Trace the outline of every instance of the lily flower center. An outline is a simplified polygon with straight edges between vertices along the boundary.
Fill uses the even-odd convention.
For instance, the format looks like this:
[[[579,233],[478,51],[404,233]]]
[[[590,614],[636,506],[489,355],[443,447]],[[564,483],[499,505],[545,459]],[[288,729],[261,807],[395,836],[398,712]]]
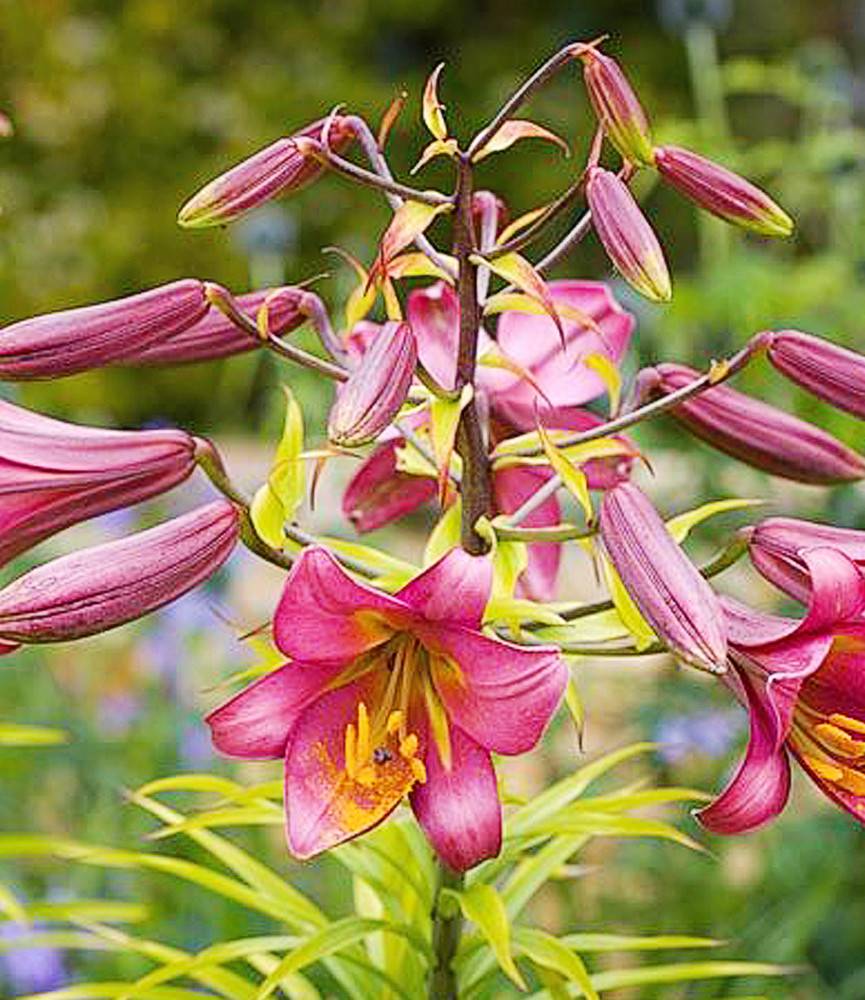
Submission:
[[[822,780],[856,796],[865,796],[865,722],[841,713],[824,714],[801,701],[797,708],[789,740],[807,766]]]

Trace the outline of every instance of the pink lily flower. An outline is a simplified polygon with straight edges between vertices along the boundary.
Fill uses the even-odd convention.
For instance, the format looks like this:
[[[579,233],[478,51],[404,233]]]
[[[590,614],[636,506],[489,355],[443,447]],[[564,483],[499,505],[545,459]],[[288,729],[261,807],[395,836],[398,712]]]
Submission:
[[[496,342],[498,349],[531,374],[534,383],[507,370],[480,367],[476,384],[489,406],[495,442],[535,427],[539,407],[544,423],[550,428],[579,431],[599,424],[601,419],[581,406],[605,391],[599,376],[581,361],[587,354],[605,354],[617,363],[627,350],[635,318],[620,307],[604,283],[556,280],[548,285],[554,300],[581,310],[596,322],[601,333],[587,329],[572,320],[564,319],[567,349],[563,355],[557,327],[548,317],[506,311],[499,319]],[[403,439],[396,436],[380,443],[350,481],[343,498],[343,511],[360,533],[372,531],[411,512],[436,498],[435,481],[403,473],[397,469],[397,455]],[[460,310],[453,290],[443,281],[409,294],[406,314],[417,339],[419,355],[425,366],[443,386],[454,386]],[[521,467],[494,471],[493,480],[494,514],[511,513],[552,474],[544,469]],[[524,595],[541,601],[553,598],[561,548],[555,543],[534,543],[528,546],[529,563],[519,586]],[[591,488],[604,489],[627,477],[630,460],[590,461],[584,468]],[[528,527],[548,526],[561,522],[560,504],[552,497],[523,522]],[[350,354],[359,358],[377,332],[375,324],[364,322],[353,330],[348,343]],[[491,346],[490,339],[481,337],[480,354]]]
[[[105,430],[61,422],[0,400],[0,565],[68,526],[165,492],[188,477],[195,468],[196,441],[183,431],[172,429],[133,431]]]
[[[710,805],[696,813],[701,823],[715,833],[730,834],[752,830],[781,813],[789,794],[791,753],[822,792],[861,822],[865,816],[865,581],[859,569],[842,553],[826,548],[813,548],[800,554],[813,584],[807,612],[801,621],[763,614],[727,598],[721,599],[727,621],[730,669],[724,678],[750,713],[751,734],[746,754],[725,789]]]
[[[535,746],[560,702],[568,672],[556,649],[547,647],[522,648],[482,634],[480,624],[491,586],[490,560],[454,549],[392,596],[354,581],[325,549],[307,548],[290,573],[273,621],[276,645],[292,661],[248,687],[208,716],[215,746],[226,755],[252,759],[284,759],[288,846],[295,856],[306,859],[371,829],[390,815],[405,796],[435,850],[452,870],[464,870],[498,853],[501,845],[501,810],[490,753],[520,754]]]

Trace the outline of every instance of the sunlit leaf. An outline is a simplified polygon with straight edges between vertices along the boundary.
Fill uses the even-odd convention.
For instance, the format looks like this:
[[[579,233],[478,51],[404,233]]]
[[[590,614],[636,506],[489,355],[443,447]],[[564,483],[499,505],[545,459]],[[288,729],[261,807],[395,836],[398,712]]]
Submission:
[[[633,638],[636,650],[645,650],[658,639],[653,630],[642,614],[624,585],[618,572],[604,552],[599,554],[602,570],[612,602],[623,624]]]
[[[391,278],[398,279],[413,277],[433,277],[454,284],[453,274],[446,271],[440,267],[425,254],[418,252],[406,252],[395,257],[388,263],[388,272]],[[445,254],[438,255],[453,267],[455,274],[457,266],[456,258]]]
[[[571,494],[576,498],[584,512],[587,522],[591,523],[594,517],[594,512],[585,474],[568,460],[557,447],[544,428],[538,427],[538,433],[542,447],[551,467]]]
[[[445,509],[429,536],[424,550],[423,561],[424,567],[430,566],[452,549],[459,545],[461,530],[461,501],[457,499]]]
[[[34,747],[58,745],[69,741],[69,734],[59,729],[6,722],[0,724],[0,747]]]
[[[506,150],[519,140],[535,138],[551,142],[560,148],[566,157],[570,157],[570,149],[567,142],[555,133],[548,129],[532,121],[519,119],[510,119],[501,126],[484,146],[479,149],[473,158],[475,162],[479,161],[492,154]]]
[[[447,136],[447,127],[443,113],[443,108],[438,97],[438,81],[446,63],[442,62],[437,65],[430,75],[425,83],[422,100],[422,115],[424,123],[431,134],[438,140],[444,140]]]
[[[456,139],[435,139],[425,147],[417,163],[411,168],[410,172],[412,175],[420,171],[428,162],[437,157],[442,156],[455,157],[458,149],[458,144]]]
[[[407,199],[395,212],[380,241],[379,254],[370,276],[370,281],[380,279],[386,271],[389,263],[397,254],[410,244],[428,228],[437,216],[445,212],[451,211],[453,207],[450,203],[432,205]]]
[[[473,398],[473,388],[471,384],[466,384],[457,399],[435,397],[430,400],[430,441],[436,463],[439,487],[440,502],[444,502],[451,459],[454,449],[459,422],[463,411]]]
[[[517,950],[528,957],[536,964],[550,968],[559,973],[568,981],[578,985],[588,1000],[599,1000],[598,994],[593,986],[588,970],[579,956],[554,936],[539,930],[518,926],[514,931],[514,945]]]
[[[734,498],[705,503],[694,509],[675,516],[666,522],[667,529],[676,542],[680,544],[685,540],[692,529],[709,518],[722,513],[762,505],[765,501],[757,499],[748,499]]]
[[[501,898],[493,885],[478,883],[458,893],[460,906],[466,919],[474,922],[488,942],[501,968],[512,981],[521,989],[526,989],[526,983],[515,963],[511,952],[510,925],[507,913]]]
[[[618,412],[621,396],[622,381],[620,372],[616,365],[611,361],[609,357],[603,354],[592,353],[585,356],[581,359],[583,364],[595,372],[601,379],[607,391],[608,396],[610,412],[614,414]]]
[[[513,251],[489,259],[475,255],[470,258],[476,265],[487,266],[497,275],[517,287],[530,297],[539,302],[556,325],[559,332],[563,349],[565,345],[564,330],[552,296],[542,277],[526,259]]]
[[[284,525],[292,520],[303,498],[305,482],[304,464],[300,457],[303,450],[304,436],[303,416],[300,408],[289,388],[285,386],[286,410],[282,434],[267,482],[256,492],[249,510],[256,531],[263,540],[276,549],[282,548],[284,541]]]

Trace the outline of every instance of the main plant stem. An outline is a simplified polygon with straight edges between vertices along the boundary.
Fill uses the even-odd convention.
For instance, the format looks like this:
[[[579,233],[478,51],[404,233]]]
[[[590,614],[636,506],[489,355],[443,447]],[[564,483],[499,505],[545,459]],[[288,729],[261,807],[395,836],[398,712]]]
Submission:
[[[463,885],[464,878],[462,874],[456,873],[439,862],[438,867],[438,878],[432,910],[432,943],[435,959],[429,975],[428,1000],[458,1000],[456,976],[452,966],[461,936],[462,918],[458,904],[442,890],[459,891]]]
[[[453,249],[458,265],[457,289],[460,308],[460,326],[457,365],[457,388],[474,384],[479,329],[481,320],[477,292],[477,269],[470,259],[475,250],[475,243],[472,210],[473,181],[471,164],[467,155],[461,154],[459,163]],[[477,555],[486,552],[487,544],[474,528],[480,517],[489,514],[491,501],[490,468],[485,437],[476,400],[472,399],[463,410],[457,434],[457,448],[463,463],[460,494],[462,503],[461,544],[468,553]]]

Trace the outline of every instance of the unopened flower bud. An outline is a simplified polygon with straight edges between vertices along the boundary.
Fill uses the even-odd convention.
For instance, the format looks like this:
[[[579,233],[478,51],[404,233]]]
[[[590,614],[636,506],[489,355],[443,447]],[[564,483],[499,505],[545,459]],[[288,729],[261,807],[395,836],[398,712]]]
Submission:
[[[147,614],[179,597],[211,576],[226,560],[237,542],[239,519],[237,507],[222,499],[135,535],[63,556],[28,572],[0,590],[0,639],[4,643],[39,643],[65,641],[103,632]]]
[[[92,428],[55,420],[0,400],[0,564],[68,526],[163,493],[190,476],[195,467],[195,441],[185,432],[173,429],[121,431]]]
[[[611,261],[623,278],[639,292],[653,301],[669,301],[672,295],[671,282],[664,254],[656,236],[626,184],[615,173],[596,167],[589,170],[586,193],[594,227]]]
[[[276,197],[297,191],[320,176],[326,168],[310,149],[303,149],[304,140],[314,140],[317,145],[321,143],[324,130],[328,125],[328,141],[333,151],[340,152],[351,143],[354,133],[346,116],[335,115],[312,123],[294,135],[278,139],[208,183],[186,202],[179,212],[178,221],[183,227],[198,228],[224,224],[234,220],[254,208]]]
[[[150,290],[108,302],[51,313],[23,320],[0,329],[0,379],[19,380],[54,378],[117,362],[146,350],[195,324],[209,308],[201,281],[193,279],[181,279]]]
[[[655,149],[655,164],[662,178],[677,190],[706,210],[730,223],[766,236],[787,237],[793,232],[794,223],[787,213],[764,192],[753,184],[726,168],[689,150],[674,146],[663,146]]]
[[[769,360],[778,371],[819,398],[860,418],[865,420],[865,356],[821,338],[793,330],[786,330],[771,334],[767,354]]]
[[[627,591],[647,621],[672,652],[687,662],[711,672],[723,672],[726,668],[726,639],[721,608],[714,592],[669,533],[663,521],[644,493],[632,483],[623,483],[605,493],[601,508],[600,529],[605,548]]]
[[[333,443],[345,447],[356,447],[374,440],[394,419],[406,399],[417,360],[417,347],[415,337],[409,324],[392,322],[384,325],[350,377],[338,390],[337,398],[331,410],[328,423],[328,436]]]
[[[771,474],[807,483],[822,485],[858,480],[865,477],[865,459],[822,429],[763,402],[720,384],[705,390],[698,395],[679,404],[671,410],[672,416],[692,433],[721,451]],[[684,387],[700,377],[698,372],[679,364],[666,363],[655,366],[660,378],[657,391],[665,395]]]
[[[224,358],[262,347],[262,339],[243,329],[217,308],[211,308],[202,318],[186,329],[180,331],[142,351],[123,359],[125,364],[167,365]],[[266,303],[270,331],[280,336],[289,333],[306,322],[307,317],[297,306],[306,293],[303,289],[285,287],[277,289],[264,289],[232,297],[233,304],[254,324],[259,311]]]
[[[775,517],[757,523],[749,533],[749,552],[753,565],[770,582],[800,602],[807,604],[812,590],[810,574],[802,553],[810,549],[831,549],[841,553],[865,571],[865,532],[791,518]]]
[[[648,119],[630,83],[616,60],[604,54],[594,47],[586,46],[577,53],[583,64],[585,81],[590,99],[599,122],[607,137],[623,158],[638,165],[649,166],[653,165],[653,147]]]

